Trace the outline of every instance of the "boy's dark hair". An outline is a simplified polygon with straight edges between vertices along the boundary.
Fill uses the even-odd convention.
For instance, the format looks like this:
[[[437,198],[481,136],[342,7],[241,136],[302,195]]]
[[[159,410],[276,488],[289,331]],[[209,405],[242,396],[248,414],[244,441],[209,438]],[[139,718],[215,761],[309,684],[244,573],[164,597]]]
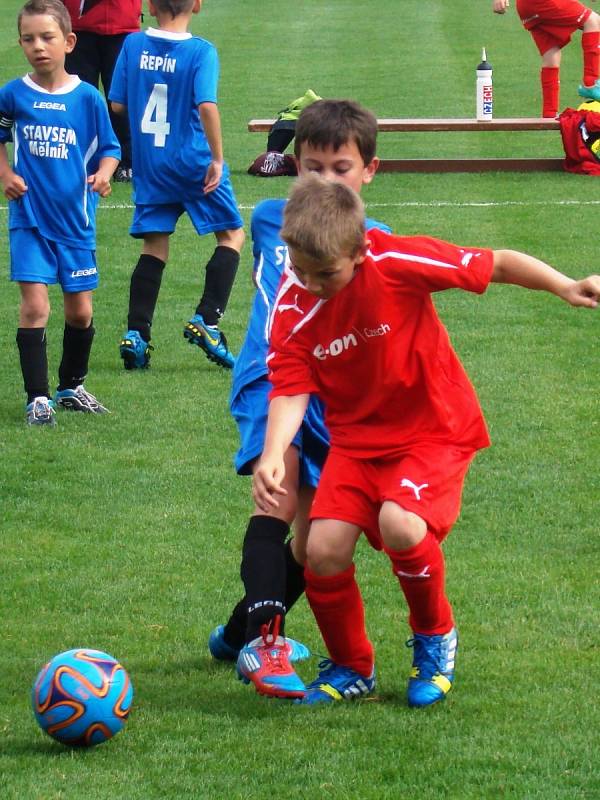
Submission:
[[[296,125],[294,149],[296,158],[300,159],[301,145],[305,142],[317,148],[333,147],[334,151],[351,141],[355,142],[365,165],[369,164],[376,155],[377,120],[371,112],[354,101],[346,100],[325,99],[316,101],[302,110]]]
[[[190,11],[194,4],[194,0],[153,0],[156,10],[163,13],[170,13],[173,19],[181,14]]]
[[[17,22],[19,34],[21,33],[21,21],[24,16],[43,15],[47,15],[53,17],[65,37],[72,32],[72,28],[71,19],[68,11],[62,0],[29,0],[22,8],[18,15]]]

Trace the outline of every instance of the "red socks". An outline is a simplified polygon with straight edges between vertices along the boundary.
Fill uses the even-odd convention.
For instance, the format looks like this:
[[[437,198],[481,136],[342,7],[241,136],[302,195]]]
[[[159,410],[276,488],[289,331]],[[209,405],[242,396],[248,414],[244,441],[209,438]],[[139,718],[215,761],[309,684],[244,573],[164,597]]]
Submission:
[[[409,608],[409,624],[414,632],[429,635],[446,633],[452,629],[453,623],[452,609],[445,593],[445,570],[443,554],[438,539],[429,530],[419,544],[402,551],[396,551],[384,548],[392,563],[393,572],[398,578]]]
[[[583,66],[583,82],[584,86],[592,86],[597,80],[600,74],[600,32],[596,31],[586,32],[582,34]]]
[[[355,568],[352,564],[347,570],[332,576],[318,576],[305,567],[306,595],[328,650],[331,660],[336,663],[350,668],[365,676],[371,676],[374,660],[373,648],[366,634],[364,608],[360,591],[355,579]],[[454,625],[451,607],[445,593],[445,573],[443,553],[436,537],[429,530],[422,541],[415,546],[403,551],[386,550],[406,598],[410,612],[409,623],[414,633],[429,634],[444,634],[450,631]]]
[[[545,118],[554,118],[558,115],[560,82],[559,79],[559,67],[542,67],[540,75],[542,92],[542,99],[543,103],[542,116]]]
[[[305,567],[306,596],[317,622],[332,661],[339,665],[346,666],[367,677],[371,675],[374,663],[373,647],[367,637],[365,626],[364,608],[359,588],[355,580],[355,568],[352,564],[347,570],[332,576],[318,576]]]

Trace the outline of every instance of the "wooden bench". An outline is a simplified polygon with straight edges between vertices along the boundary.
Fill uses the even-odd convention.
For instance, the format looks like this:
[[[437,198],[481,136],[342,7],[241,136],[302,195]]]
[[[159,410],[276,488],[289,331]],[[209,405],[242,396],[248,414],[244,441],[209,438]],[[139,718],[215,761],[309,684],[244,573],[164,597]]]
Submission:
[[[381,172],[459,172],[502,171],[526,171],[563,170],[563,158],[491,158],[468,158],[382,159],[380,167]],[[414,132],[521,131],[561,131],[558,120],[547,118],[499,118],[487,121],[478,121],[473,119],[403,119],[379,118],[377,129],[381,132]],[[248,122],[248,131],[268,133],[275,120],[271,119],[253,119]]]

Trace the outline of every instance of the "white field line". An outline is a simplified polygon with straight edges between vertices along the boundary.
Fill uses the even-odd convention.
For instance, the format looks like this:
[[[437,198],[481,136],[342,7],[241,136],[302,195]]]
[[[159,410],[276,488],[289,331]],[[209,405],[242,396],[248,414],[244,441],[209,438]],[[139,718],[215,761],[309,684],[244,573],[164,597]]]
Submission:
[[[520,201],[434,201],[406,201],[383,203],[367,203],[365,208],[430,208],[451,207],[492,208],[515,207],[539,207],[592,206],[600,205],[600,200],[557,199],[553,200],[532,201],[528,200]],[[100,211],[123,210],[132,210],[135,206],[129,202],[124,204],[102,204],[98,207]],[[252,211],[256,206],[239,204],[239,209]],[[0,211],[8,211],[8,205],[0,205]]]

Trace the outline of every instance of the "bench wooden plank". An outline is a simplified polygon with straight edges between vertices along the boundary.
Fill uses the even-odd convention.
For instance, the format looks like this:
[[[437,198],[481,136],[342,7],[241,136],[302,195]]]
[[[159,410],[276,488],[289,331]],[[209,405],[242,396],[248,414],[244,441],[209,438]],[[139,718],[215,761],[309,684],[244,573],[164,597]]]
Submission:
[[[419,172],[424,173],[500,171],[539,171],[548,170],[557,171],[563,169],[563,158],[494,158],[487,158],[383,159],[380,163],[380,172]],[[402,119],[381,118],[377,119],[379,132],[411,132],[434,131],[444,132],[489,131],[560,131],[560,124],[558,120],[549,118],[500,118],[484,121],[454,118],[440,119],[410,118]],[[248,121],[248,131],[253,132],[268,132],[275,121],[271,119],[256,119]]]
[[[456,172],[521,171],[558,171],[563,169],[564,159],[560,158],[489,158],[437,159],[382,159],[379,168],[379,172],[396,172],[445,173]]]
[[[500,118],[484,121],[478,121],[474,119],[407,119],[379,118],[378,123],[378,130],[382,132],[454,131],[523,131],[560,130],[560,124],[557,119],[545,118]],[[253,132],[268,132],[275,121],[274,119],[253,119],[248,122],[248,131]]]

